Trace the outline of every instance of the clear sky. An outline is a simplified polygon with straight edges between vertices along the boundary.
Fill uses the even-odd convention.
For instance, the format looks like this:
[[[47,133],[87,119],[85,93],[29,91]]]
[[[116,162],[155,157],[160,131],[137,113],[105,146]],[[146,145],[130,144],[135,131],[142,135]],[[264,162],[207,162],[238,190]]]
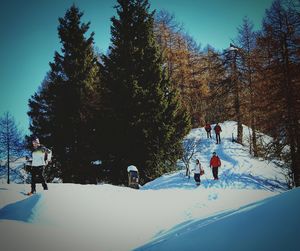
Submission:
[[[95,44],[101,52],[106,52],[110,41],[110,19],[115,13],[113,6],[116,4],[116,0],[0,0],[0,30],[1,34],[0,41],[0,116],[7,110],[12,114],[22,130],[27,134],[29,122],[27,114],[28,108],[28,100],[37,90],[50,67],[48,62],[52,62],[55,50],[61,51],[57,32],[58,18],[64,16],[66,10],[74,3],[84,12],[83,21],[91,21],[90,31],[95,31]],[[248,16],[254,23],[255,29],[259,29],[266,9],[270,7],[273,0],[149,0],[152,9],[164,9],[175,15],[177,21],[183,24],[186,31],[199,43],[204,47],[208,44],[220,50],[227,48],[231,40],[236,37],[237,27],[241,25],[243,17]]]

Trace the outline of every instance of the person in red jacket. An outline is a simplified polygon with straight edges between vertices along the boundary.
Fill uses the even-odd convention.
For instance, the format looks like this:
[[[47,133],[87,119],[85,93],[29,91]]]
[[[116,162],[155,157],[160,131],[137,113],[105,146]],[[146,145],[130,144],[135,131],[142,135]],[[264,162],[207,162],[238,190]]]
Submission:
[[[220,134],[220,133],[222,130],[219,124],[217,123],[215,127],[214,126],[214,130],[216,135],[216,140],[217,142],[215,143],[220,144],[221,143]]]
[[[221,165],[221,161],[219,157],[216,154],[216,152],[213,152],[213,155],[210,161],[210,168],[212,168],[212,172],[213,174],[214,180],[218,180],[218,169]]]
[[[204,127],[207,133],[207,138],[212,138],[211,135],[211,129],[212,129],[210,124],[208,123],[206,123],[205,127]]]

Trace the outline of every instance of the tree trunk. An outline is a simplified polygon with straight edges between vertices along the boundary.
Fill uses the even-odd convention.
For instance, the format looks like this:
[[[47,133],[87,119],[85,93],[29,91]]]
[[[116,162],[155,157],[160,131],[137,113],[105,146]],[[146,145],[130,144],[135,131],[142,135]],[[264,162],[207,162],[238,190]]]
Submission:
[[[237,50],[234,50],[233,69],[233,74],[232,79],[234,87],[234,92],[235,98],[234,105],[237,121],[237,142],[241,144],[243,144],[243,129],[241,120],[242,114],[241,114],[240,95],[240,89],[239,82],[237,76],[237,68],[236,64]]]
[[[10,184],[10,159],[9,161],[10,157],[9,151],[8,149],[7,158],[7,184]]]
[[[9,126],[9,115],[7,112],[6,117],[7,124],[6,127],[7,133],[6,131],[7,142],[7,146],[6,144],[7,150],[7,184],[10,184],[10,142],[9,129],[10,131]]]
[[[300,170],[297,153],[298,152],[297,147],[300,147],[296,143],[298,136],[299,131],[297,117],[296,119],[297,114],[295,108],[294,96],[291,85],[290,72],[290,66],[289,53],[287,43],[287,39],[288,38],[284,37],[283,44],[283,48],[284,68],[283,66],[284,72],[284,77],[283,86],[285,97],[287,113],[287,119],[286,128],[287,132],[288,142],[290,146],[291,162],[291,168],[294,175],[294,180],[296,187],[300,186]]]
[[[254,110],[254,101],[253,92],[252,83],[251,74],[250,76],[250,97],[251,115],[250,122],[252,130],[252,135],[251,139],[253,155],[254,157],[258,157],[257,143],[256,128],[256,124]]]
[[[254,157],[258,157],[257,141],[256,130],[256,128],[255,123],[252,123],[252,139],[253,155]]]

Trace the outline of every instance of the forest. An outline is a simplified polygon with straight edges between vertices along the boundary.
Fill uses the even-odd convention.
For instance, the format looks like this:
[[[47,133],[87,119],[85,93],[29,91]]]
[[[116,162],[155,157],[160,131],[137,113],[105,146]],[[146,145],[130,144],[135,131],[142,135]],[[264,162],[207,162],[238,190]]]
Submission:
[[[126,167],[132,164],[138,166],[141,173],[141,182],[145,183],[173,170],[176,166],[176,161],[183,156],[182,141],[191,128],[203,127],[206,122],[214,123],[232,120],[237,122],[238,129],[233,139],[239,144],[243,144],[243,134],[250,134],[250,153],[255,157],[278,160],[278,165],[289,170],[290,176],[296,187],[300,185],[300,46],[300,1],[275,0],[265,14],[260,30],[254,30],[252,21],[246,16],[237,28],[236,36],[224,51],[219,51],[209,45],[203,47],[186,32],[183,25],[178,23],[175,16],[167,11],[152,11],[148,0],[117,0],[116,9],[117,15],[111,18],[111,41],[107,54],[99,54],[94,43],[94,32],[89,32],[90,24],[82,22],[83,12],[73,4],[67,11],[64,17],[59,18],[58,33],[62,51],[54,51],[54,60],[50,64],[51,69],[46,75],[38,90],[28,100],[31,135],[25,136],[29,145],[33,136],[38,136],[41,142],[53,150],[53,161],[47,168],[47,179],[59,177],[65,182],[84,183],[109,182],[115,184],[124,184],[127,179]],[[261,143],[261,132],[271,136],[272,140],[267,147]],[[243,124],[248,126],[253,130],[243,131]],[[97,160],[101,160],[101,168],[93,163]],[[0,120],[5,123],[5,116]]]

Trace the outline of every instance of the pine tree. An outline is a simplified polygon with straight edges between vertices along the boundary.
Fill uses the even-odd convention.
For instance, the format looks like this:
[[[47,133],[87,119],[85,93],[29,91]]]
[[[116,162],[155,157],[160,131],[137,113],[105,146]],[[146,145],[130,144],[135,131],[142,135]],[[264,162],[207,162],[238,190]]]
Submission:
[[[96,56],[93,49],[93,32],[86,39],[85,35],[89,28],[90,23],[82,23],[81,18],[83,14],[77,7],[73,5],[67,11],[64,18],[59,18],[58,34],[62,45],[61,53],[55,52],[54,62],[50,63],[51,69],[48,75],[46,83],[42,86],[41,90],[37,93],[29,100],[31,122],[31,132],[45,137],[47,146],[53,148],[54,155],[62,175],[63,181],[70,182],[79,182],[84,183],[90,181],[95,178],[91,172],[90,165],[94,151],[93,139],[95,130],[96,115],[99,111],[99,68]]]
[[[49,115],[50,114],[49,109],[49,104],[52,102],[50,101],[52,97],[50,94],[49,87],[50,85],[49,74],[47,74],[41,85],[38,89],[38,91],[34,93],[31,97],[28,102],[29,110],[28,115],[30,118],[30,122],[29,129],[32,135],[38,135],[45,143],[49,143],[48,141],[51,130]],[[27,143],[31,144],[30,139],[27,135]]]
[[[150,7],[147,0],[140,1],[132,0],[118,0],[117,10],[118,18],[113,16],[111,29],[112,37],[108,56],[103,58],[104,66],[103,73],[106,86],[107,105],[110,109],[107,120],[111,131],[110,146],[111,154],[108,160],[110,168],[111,178],[114,182],[121,183],[125,181],[126,168],[127,164],[135,164],[139,169],[143,182],[153,179],[170,169],[182,154],[181,141],[189,129],[189,117],[187,113],[180,105],[178,98],[178,93],[173,90],[166,76],[161,57],[154,37],[153,26],[153,13],[148,12]]]

